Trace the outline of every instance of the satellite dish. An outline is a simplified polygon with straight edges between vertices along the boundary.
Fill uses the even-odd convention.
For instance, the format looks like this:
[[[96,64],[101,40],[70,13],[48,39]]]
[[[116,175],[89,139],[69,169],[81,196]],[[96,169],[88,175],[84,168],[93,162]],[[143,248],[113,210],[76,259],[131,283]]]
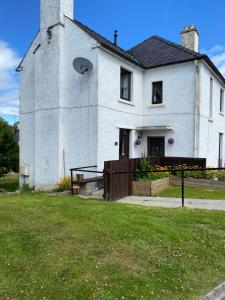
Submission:
[[[80,74],[82,75],[86,75],[90,73],[91,72],[93,68],[93,64],[88,59],[80,57],[78,57],[74,59],[73,64],[74,69]]]

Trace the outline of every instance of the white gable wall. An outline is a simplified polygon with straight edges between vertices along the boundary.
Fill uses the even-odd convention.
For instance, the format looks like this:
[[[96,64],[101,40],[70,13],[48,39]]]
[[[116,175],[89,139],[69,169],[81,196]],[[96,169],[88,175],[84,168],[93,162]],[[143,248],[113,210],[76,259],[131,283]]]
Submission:
[[[31,186],[34,182],[36,188],[48,189],[58,180],[62,173],[62,162],[60,158],[62,150],[62,123],[60,122],[61,116],[61,100],[60,96],[62,85],[62,80],[61,76],[62,72],[61,55],[63,46],[62,39],[64,27],[58,26],[52,30],[52,37],[49,43],[46,31],[40,31],[38,38],[39,47],[37,50],[37,43],[34,43],[30,49],[22,65],[23,69],[21,76],[21,144],[20,163],[23,164],[29,163],[31,175],[27,180]],[[29,101],[34,104],[28,106]],[[21,182],[25,180],[21,177]]]
[[[89,164],[97,164],[97,56],[98,49],[92,49],[97,43],[80,29],[69,19],[65,17],[65,27],[59,25],[53,28],[52,33],[52,37],[49,42],[46,30],[41,31],[37,40],[32,46],[27,55],[23,63],[23,71],[21,74],[21,150],[20,157],[21,165],[25,164],[29,164],[31,168],[31,176],[25,180],[31,185],[35,185],[35,189],[50,189],[54,187],[57,181],[65,175],[69,173],[69,168],[77,167]],[[75,72],[73,65],[73,59],[79,56],[85,57],[91,60],[94,66],[94,69],[89,76],[83,76]],[[33,54],[38,43],[42,46]],[[21,175],[21,185],[25,178]]]
[[[65,167],[67,173],[68,169],[77,167],[97,164],[97,160],[98,122],[97,124],[98,116],[97,104],[98,98],[98,48],[96,48],[97,42],[93,39],[76,25],[70,19],[66,18],[65,25],[65,39],[64,62],[64,79],[63,100],[64,114],[63,112],[64,137]],[[77,73],[73,67],[73,60],[77,57],[84,57],[90,60],[93,64],[94,68],[90,74],[84,76]]]

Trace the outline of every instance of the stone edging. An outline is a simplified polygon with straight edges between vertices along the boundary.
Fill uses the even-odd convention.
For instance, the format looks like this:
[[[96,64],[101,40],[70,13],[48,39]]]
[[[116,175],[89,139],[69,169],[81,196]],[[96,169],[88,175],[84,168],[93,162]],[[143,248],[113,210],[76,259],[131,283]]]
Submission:
[[[225,282],[223,283],[217,287],[205,296],[200,299],[201,300],[225,300]]]

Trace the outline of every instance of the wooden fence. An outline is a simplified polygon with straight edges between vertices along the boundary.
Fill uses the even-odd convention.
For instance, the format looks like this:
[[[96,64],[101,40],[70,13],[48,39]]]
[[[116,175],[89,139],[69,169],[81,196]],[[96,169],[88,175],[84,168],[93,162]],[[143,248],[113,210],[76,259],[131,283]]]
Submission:
[[[135,171],[138,169],[140,162],[141,158],[137,158],[135,159],[127,159],[110,161],[106,161],[104,165],[104,196],[105,200],[114,201],[123,198],[132,194],[132,182]],[[152,157],[148,159],[151,163],[155,165],[166,166],[177,166],[185,164],[186,166],[193,167],[193,166],[201,168],[206,168],[206,159],[198,158],[176,157]],[[116,172],[123,172],[125,173],[116,174]]]

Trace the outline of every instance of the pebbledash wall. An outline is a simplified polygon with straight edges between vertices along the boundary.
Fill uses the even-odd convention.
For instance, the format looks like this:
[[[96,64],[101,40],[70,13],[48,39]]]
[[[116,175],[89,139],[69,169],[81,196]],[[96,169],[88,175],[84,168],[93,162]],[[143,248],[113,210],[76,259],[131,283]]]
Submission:
[[[47,36],[46,28],[41,29],[31,46],[22,64],[20,115],[21,124],[20,143],[20,165],[30,165],[30,177],[21,176],[21,184],[26,182],[37,189],[51,189],[61,177],[69,174],[69,168],[98,164],[98,171],[103,169],[105,160],[119,159],[119,128],[130,129],[130,157],[140,157],[143,153],[147,153],[147,136],[166,136],[165,155],[174,156],[206,157],[208,165],[218,166],[219,134],[225,132],[224,116],[219,112],[220,89],[223,85],[202,62],[192,62],[158,68],[145,71],[100,47],[98,43],[67,17],[63,17],[63,26],[59,24],[53,28],[51,37]],[[120,99],[120,66],[133,72],[132,81],[132,99],[130,103]],[[74,71],[72,63],[74,58],[81,56],[89,59],[94,65],[93,71],[87,76],[80,75]],[[153,81],[163,81],[163,104],[151,106],[152,85]],[[173,130],[167,131],[144,131],[141,145],[136,147],[135,142],[138,136],[137,127],[148,126],[164,126],[169,125]],[[213,119],[209,120],[210,76],[214,78],[213,107]],[[171,136],[176,142],[170,146],[167,141]]]

